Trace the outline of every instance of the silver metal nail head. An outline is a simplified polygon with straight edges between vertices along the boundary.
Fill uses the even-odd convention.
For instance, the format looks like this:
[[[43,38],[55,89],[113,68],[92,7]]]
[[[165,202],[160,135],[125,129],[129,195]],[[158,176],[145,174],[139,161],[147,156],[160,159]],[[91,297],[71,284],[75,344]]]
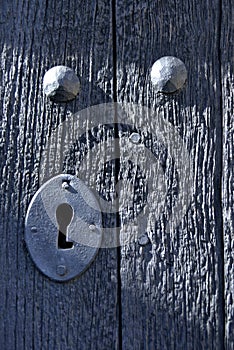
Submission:
[[[146,246],[150,241],[148,236],[145,232],[145,234],[142,234],[138,239],[138,241],[139,245],[144,246]]]
[[[75,73],[71,68],[64,66],[60,65],[52,68],[47,71],[44,76],[43,83],[43,88],[45,95],[52,101],[57,102],[67,102],[75,99],[80,90],[80,83],[79,79]]]
[[[130,141],[134,144],[139,144],[141,140],[141,138],[140,134],[139,134],[135,132],[131,134],[129,138]]]
[[[175,57],[171,56],[166,56],[159,59],[153,64],[151,72],[151,79],[152,83],[158,92],[161,92],[166,94],[173,93],[177,91],[183,87],[187,79],[187,70],[184,63],[179,59]]]

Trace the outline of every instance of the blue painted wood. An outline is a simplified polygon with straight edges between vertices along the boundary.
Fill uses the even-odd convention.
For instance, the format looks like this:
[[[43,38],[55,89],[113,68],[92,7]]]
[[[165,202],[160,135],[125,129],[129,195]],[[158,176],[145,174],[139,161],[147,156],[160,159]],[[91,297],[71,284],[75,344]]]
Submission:
[[[226,303],[224,288],[224,260],[221,197],[222,144],[221,140],[222,108],[221,100],[220,31],[230,28],[224,16],[221,23],[220,1],[150,1],[146,2],[117,0],[117,53],[118,101],[136,103],[152,109],[178,131],[191,155],[192,179],[192,200],[186,214],[181,215],[181,224],[167,232],[166,227],[167,219],[162,215],[155,221],[154,214],[158,204],[152,201],[148,204],[148,212],[146,222],[141,226],[126,225],[121,232],[126,236],[137,232],[139,235],[147,233],[151,243],[143,247],[136,242],[121,248],[122,322],[123,349],[224,349],[225,327],[224,313],[231,315],[233,308]],[[150,80],[150,70],[154,62],[161,57],[170,55],[178,57],[184,62],[188,70],[188,82],[179,94],[169,95],[156,94]],[[153,176],[155,169],[148,163],[142,168],[142,157],[137,157],[132,166],[132,178],[124,167],[124,151],[120,160],[122,167],[122,177],[126,179],[126,193],[132,179],[137,180],[135,173],[137,167],[144,173],[145,168],[150,169],[147,176]],[[141,124],[140,131],[145,139],[148,127],[149,134],[153,132],[153,121],[149,121],[149,117],[132,108],[132,120],[137,125]],[[156,152],[157,142],[149,136],[148,145],[152,152]],[[178,191],[182,188],[185,178],[174,178]],[[169,176],[173,179],[169,158],[165,168]],[[233,49],[230,57],[222,56],[225,63],[233,54]],[[127,211],[130,215],[132,208],[129,204]],[[123,204],[128,198],[128,194],[123,198]],[[168,206],[173,208],[172,202],[168,201]],[[225,270],[231,271],[230,263]],[[155,130],[159,126],[155,119]],[[231,158],[227,162],[230,170]],[[226,276],[227,282],[233,278]],[[169,141],[171,136],[167,129]],[[230,285],[228,295],[231,296]],[[231,254],[230,244],[228,250]],[[230,142],[225,147],[230,147]]]
[[[234,256],[234,166],[233,151],[234,139],[234,88],[234,74],[233,70],[234,62],[233,50],[234,52],[233,43],[234,29],[233,25],[234,19],[234,14],[232,2],[227,0],[223,0],[222,3],[221,41],[220,42],[221,60],[222,94],[223,117],[222,122],[223,131],[222,135],[223,155],[222,197],[223,215],[224,239],[224,261],[225,267],[224,271],[225,293],[225,343],[226,349],[230,349],[234,348],[234,266],[233,262]]]
[[[1,129],[0,144],[1,207],[0,232],[1,236],[0,259],[1,272],[0,287],[1,292],[0,321],[0,349],[49,349],[113,349],[118,347],[118,306],[117,294],[118,286],[116,249],[102,250],[87,272],[78,279],[62,284],[51,281],[39,272],[31,260],[24,241],[24,220],[29,202],[39,186],[41,156],[52,130],[63,120],[67,119],[72,114],[88,106],[109,101],[112,95],[112,88],[107,84],[104,75],[111,75],[112,65],[112,50],[111,5],[109,1],[80,1],[74,0],[66,1],[8,1],[2,0],[0,7],[0,36],[1,78],[0,91],[1,95],[0,106]],[[70,66],[80,77],[82,90],[77,100],[67,105],[52,104],[43,96],[43,76],[48,69],[59,64]],[[107,193],[110,185],[106,184],[105,188]]]
[[[0,15],[0,54],[1,60],[0,81],[0,180],[0,232],[1,236],[0,255],[1,276],[0,285],[2,300],[0,307],[0,347],[4,349],[125,349],[224,349],[232,349],[234,344],[233,323],[233,180],[233,43],[233,13],[231,0],[198,2],[194,0],[166,1],[105,0],[84,2],[79,0],[52,1],[2,0]],[[127,162],[125,158],[132,144],[126,141],[131,128],[124,124],[123,116],[119,116],[119,138],[120,162],[110,163],[102,174],[100,191],[105,199],[113,195],[113,178],[122,180],[122,190],[119,197],[120,215],[105,215],[104,225],[115,228],[122,219],[120,235],[128,238],[130,243],[115,249],[102,249],[89,269],[79,278],[65,284],[53,282],[40,273],[31,260],[24,241],[24,220],[28,205],[39,185],[42,155],[53,130],[63,121],[85,108],[114,100],[126,104],[130,102],[162,114],[164,120],[176,130],[184,141],[192,159],[192,201],[179,226],[167,232],[165,219],[152,220],[157,203],[154,199],[141,227],[123,220],[129,216],[136,217],[147,202],[146,184],[155,172],[143,173],[148,167],[141,169],[143,160],[137,150],[134,155],[140,157]],[[51,104],[43,95],[42,83],[45,72],[59,63],[72,68],[81,79],[81,92],[76,100],[66,105]],[[177,95],[157,95],[150,81],[150,68],[157,59],[167,54],[181,58],[188,70],[188,82]],[[152,136],[153,125],[133,107],[131,117],[143,129],[137,130],[151,153],[158,154],[169,182],[174,178],[172,164],[165,156],[166,149],[162,144],[161,153],[156,140]],[[95,160],[103,156],[100,151],[94,156],[88,151],[89,162],[84,166],[83,173],[93,172]],[[136,191],[132,206],[127,205],[132,188]],[[183,181],[175,183],[174,200]],[[97,176],[95,172],[86,180],[95,183]],[[89,130],[90,125],[88,119],[81,127]],[[173,207],[172,196],[168,199],[168,208]],[[140,243],[132,237],[141,235]],[[85,151],[82,147],[74,153]],[[70,167],[66,164],[64,172]]]

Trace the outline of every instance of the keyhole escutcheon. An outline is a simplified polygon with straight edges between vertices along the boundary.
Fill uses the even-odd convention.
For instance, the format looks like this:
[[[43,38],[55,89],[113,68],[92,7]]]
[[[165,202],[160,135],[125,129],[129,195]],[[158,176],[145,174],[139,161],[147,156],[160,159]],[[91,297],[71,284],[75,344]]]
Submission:
[[[57,248],[60,249],[69,249],[73,248],[73,242],[69,241],[68,240],[67,233],[68,227],[72,220],[73,216],[73,209],[69,204],[65,203],[58,205],[56,212],[56,216],[58,227],[58,235]]]

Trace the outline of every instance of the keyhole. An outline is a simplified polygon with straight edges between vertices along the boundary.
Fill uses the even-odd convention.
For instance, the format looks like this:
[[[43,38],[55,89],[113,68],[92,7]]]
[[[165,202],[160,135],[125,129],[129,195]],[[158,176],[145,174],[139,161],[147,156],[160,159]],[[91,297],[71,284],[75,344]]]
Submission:
[[[73,242],[68,241],[67,238],[67,229],[72,219],[73,215],[73,210],[71,206],[66,203],[65,203],[58,206],[56,211],[56,215],[58,226],[58,249],[71,249],[73,246]]]

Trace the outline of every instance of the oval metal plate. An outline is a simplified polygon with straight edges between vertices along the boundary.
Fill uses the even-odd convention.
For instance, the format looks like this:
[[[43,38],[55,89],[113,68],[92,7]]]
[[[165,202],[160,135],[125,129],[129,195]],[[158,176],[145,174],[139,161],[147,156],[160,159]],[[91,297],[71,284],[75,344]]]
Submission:
[[[38,268],[46,275],[50,278],[57,281],[67,281],[79,275],[86,270],[95,257],[101,244],[102,238],[102,217],[100,207],[98,202],[94,195],[90,190],[81,180],[74,176],[63,174],[51,179],[42,186],[34,196],[29,206],[26,218],[25,227],[25,238],[27,246],[33,260]],[[73,216],[67,230],[67,240],[73,243],[73,247],[69,249],[59,249],[58,244],[58,224],[56,215],[56,211],[60,204],[69,204],[73,210]]]

